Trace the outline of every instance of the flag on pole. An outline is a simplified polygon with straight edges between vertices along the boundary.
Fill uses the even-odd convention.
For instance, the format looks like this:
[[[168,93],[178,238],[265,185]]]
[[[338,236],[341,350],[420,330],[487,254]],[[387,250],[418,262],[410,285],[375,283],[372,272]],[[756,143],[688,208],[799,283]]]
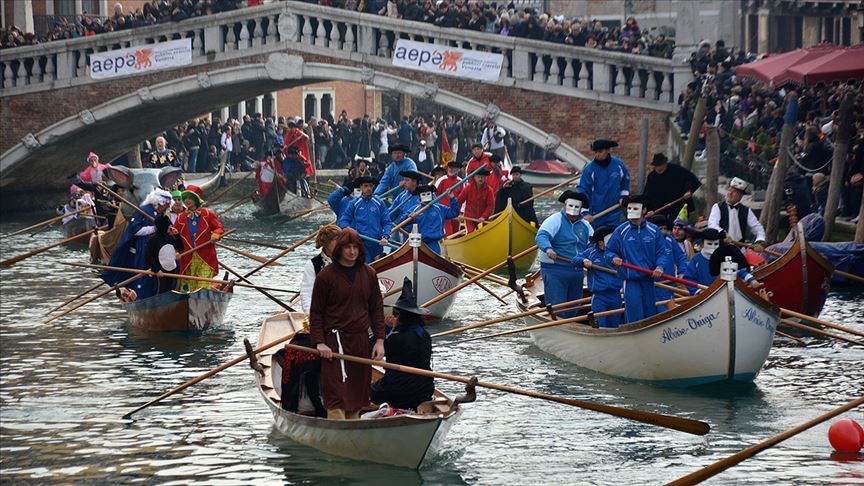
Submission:
[[[455,161],[455,156],[452,151],[451,147],[448,140],[446,130],[444,124],[442,124],[442,154],[441,158],[442,162],[442,166],[446,168],[449,164],[451,162]]]

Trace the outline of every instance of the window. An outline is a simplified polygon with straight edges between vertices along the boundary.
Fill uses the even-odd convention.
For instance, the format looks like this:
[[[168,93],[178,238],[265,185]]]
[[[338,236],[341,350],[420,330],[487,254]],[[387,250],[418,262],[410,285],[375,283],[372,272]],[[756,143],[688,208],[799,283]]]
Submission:
[[[320,120],[323,115],[329,113],[331,117],[334,115],[335,99],[335,88],[304,88],[303,93],[303,117],[305,121],[312,117]]]

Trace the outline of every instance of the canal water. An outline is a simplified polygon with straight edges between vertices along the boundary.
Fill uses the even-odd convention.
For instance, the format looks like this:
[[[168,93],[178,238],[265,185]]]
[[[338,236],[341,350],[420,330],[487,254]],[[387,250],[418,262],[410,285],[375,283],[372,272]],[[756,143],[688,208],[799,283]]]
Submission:
[[[257,484],[399,485],[430,484],[658,484],[676,478],[813,418],[864,393],[864,348],[823,338],[804,337],[806,347],[778,337],[764,369],[753,385],[681,391],[625,382],[572,366],[538,350],[526,334],[457,344],[458,339],[490,332],[479,330],[435,341],[433,366],[437,371],[480,377],[484,380],[585,400],[708,421],[713,429],[708,436],[698,437],[559,404],[482,389],[453,428],[440,454],[424,469],[413,471],[334,458],[291,442],[274,430],[271,415],[254,387],[252,373],[244,362],[124,421],[121,417],[128,411],[171,388],[243,353],[242,338],[255,341],[262,319],[281,309],[252,289],[237,288],[223,327],[195,335],[139,332],[124,323],[124,313],[113,298],[103,298],[49,324],[41,324],[44,312],[97,281],[93,274],[58,262],[84,262],[86,251],[58,248],[0,271],[0,481],[6,484],[82,483]],[[713,484],[864,484],[864,461],[832,458],[825,423],[799,435],[715,477]],[[288,245],[330,218],[325,212],[280,226],[256,219],[247,205],[224,215],[225,228],[237,228],[236,237]],[[515,312],[515,305],[504,306],[473,286],[459,292],[449,320],[431,326],[432,332]],[[821,317],[864,331],[864,296],[860,289],[832,291]],[[268,286],[298,289],[301,265],[316,252],[306,244],[276,267],[259,272],[252,281]],[[35,238],[25,235],[0,240],[0,256],[5,259],[63,238],[54,228]],[[45,214],[3,216],[0,235],[44,219]],[[219,257],[242,272],[258,264],[222,250]],[[267,257],[277,251],[236,243],[237,247]],[[454,395],[461,392],[459,384],[437,381],[439,388]],[[513,329],[524,324],[518,321],[498,325],[495,330]],[[843,415],[863,421],[864,409]],[[540,213],[548,214],[553,206],[543,202]]]

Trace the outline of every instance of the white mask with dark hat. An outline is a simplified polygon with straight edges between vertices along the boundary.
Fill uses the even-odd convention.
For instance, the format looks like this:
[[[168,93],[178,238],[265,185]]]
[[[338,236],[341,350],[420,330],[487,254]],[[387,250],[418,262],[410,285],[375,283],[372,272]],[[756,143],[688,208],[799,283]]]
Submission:
[[[629,202],[627,205],[627,211],[626,213],[627,219],[638,219],[642,217],[643,204],[640,202]]]
[[[431,202],[433,199],[433,193],[431,192],[425,191],[427,192],[421,192],[419,195],[420,202],[425,204]]]
[[[708,240],[704,240],[701,252],[706,258],[710,258],[713,253],[719,248],[720,244],[720,240]]]
[[[564,211],[566,215],[573,216],[579,216],[581,213],[582,205],[582,201],[578,199],[569,198],[564,201]]]

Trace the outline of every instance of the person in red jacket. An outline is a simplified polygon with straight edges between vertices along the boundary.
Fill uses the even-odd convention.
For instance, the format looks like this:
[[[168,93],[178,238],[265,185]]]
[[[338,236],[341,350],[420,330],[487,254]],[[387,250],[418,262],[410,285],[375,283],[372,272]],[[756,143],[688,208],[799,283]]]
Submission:
[[[472,147],[472,155],[467,164],[465,173],[470,174],[479,167],[485,164],[486,171],[492,176],[488,178],[487,182],[493,193],[496,193],[502,182],[502,178],[508,175],[502,171],[501,165],[501,161],[499,157],[489,152],[484,152],[482,145],[475,143]],[[465,185],[473,185],[470,182]]]
[[[435,184],[436,188],[436,195],[439,196],[462,180],[458,174],[462,166],[461,162],[453,161],[447,165],[445,176],[437,180]],[[446,236],[459,232],[460,223],[457,219],[445,220],[444,227]],[[458,187],[450,192],[451,196],[458,198],[465,186]]]
[[[484,223],[490,216],[494,208],[495,198],[495,193],[487,183],[487,178],[490,174],[487,170],[482,170],[473,176],[473,181],[463,186],[463,189],[457,199],[460,205],[465,203],[464,217],[469,218],[477,219]],[[465,223],[467,232],[470,233],[476,229],[477,223],[466,219]]]
[[[202,198],[202,191],[198,186],[190,185],[182,192],[181,197],[186,209],[173,224],[181,238],[184,252],[211,240],[217,241],[224,232],[224,228],[215,213],[205,208],[201,208],[204,202]],[[214,244],[209,244],[198,249],[190,254],[182,256],[180,260],[180,269],[182,274],[199,277],[212,278],[218,273],[218,261]],[[178,290],[182,292],[191,292],[201,288],[209,288],[210,284],[206,282],[182,279],[178,283]]]

